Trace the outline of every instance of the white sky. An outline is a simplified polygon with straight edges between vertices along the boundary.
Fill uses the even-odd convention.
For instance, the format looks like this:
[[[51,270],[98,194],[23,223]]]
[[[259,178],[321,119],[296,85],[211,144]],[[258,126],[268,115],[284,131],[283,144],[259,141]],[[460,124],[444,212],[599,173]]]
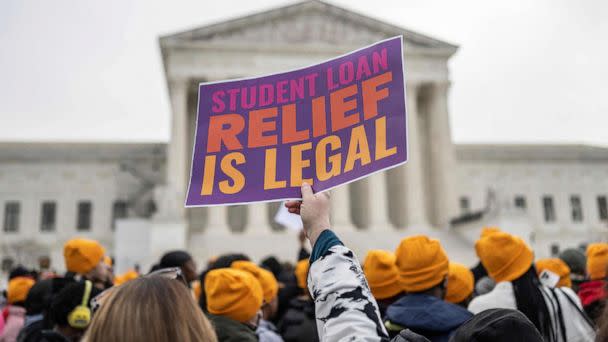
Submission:
[[[158,44],[157,36],[232,18],[290,3],[276,0],[194,1],[106,0],[102,1],[44,0],[37,1],[5,0],[0,3],[0,140],[37,141],[167,141],[169,137],[169,105]],[[608,7],[608,0],[458,0],[378,0],[370,1],[332,0],[334,4],[460,45],[460,49],[450,62],[453,84],[450,101],[452,132],[456,142],[538,142],[608,144]]]

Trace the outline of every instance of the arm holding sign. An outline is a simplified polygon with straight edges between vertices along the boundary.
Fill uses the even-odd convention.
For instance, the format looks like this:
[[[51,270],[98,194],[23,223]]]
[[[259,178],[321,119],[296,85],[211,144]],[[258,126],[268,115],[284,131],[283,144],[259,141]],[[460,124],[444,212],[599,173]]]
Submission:
[[[330,209],[328,193],[320,193],[314,194],[310,185],[303,183],[302,188],[302,195],[303,201],[290,201],[285,204],[290,212],[300,214],[304,225],[304,230],[313,248],[310,260],[310,268],[308,276],[308,287],[315,304],[315,312],[319,334],[321,341],[338,341],[354,339],[368,341],[388,341],[388,335],[381,320],[377,304],[372,295],[358,261],[353,252],[342,244],[338,238],[330,229],[329,215]]]

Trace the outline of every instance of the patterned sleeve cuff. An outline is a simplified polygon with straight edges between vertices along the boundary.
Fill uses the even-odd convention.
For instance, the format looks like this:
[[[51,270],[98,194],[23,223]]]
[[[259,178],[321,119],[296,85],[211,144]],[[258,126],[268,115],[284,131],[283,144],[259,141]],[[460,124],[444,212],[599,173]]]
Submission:
[[[312,264],[326,253],[330,248],[334,246],[339,245],[343,246],[343,244],[335,234],[332,230],[326,229],[319,236],[313,248],[310,258],[310,264]]]

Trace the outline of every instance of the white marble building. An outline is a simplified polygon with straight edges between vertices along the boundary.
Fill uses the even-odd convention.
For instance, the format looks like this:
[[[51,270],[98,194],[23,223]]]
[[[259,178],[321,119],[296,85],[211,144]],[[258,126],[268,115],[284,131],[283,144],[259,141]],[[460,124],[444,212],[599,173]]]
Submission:
[[[454,145],[451,138],[447,100],[450,82],[447,61],[457,50],[457,46],[318,1],[307,1],[296,4],[159,38],[172,109],[171,141],[167,144],[77,145],[0,144],[0,216],[5,227],[0,231],[0,257],[31,264],[35,255],[52,255],[56,266],[61,269],[60,254],[61,242],[70,236],[82,234],[100,239],[117,258],[118,268],[123,269],[136,261],[145,267],[168,248],[187,248],[201,263],[211,256],[232,251],[244,252],[257,259],[272,253],[286,259],[295,259],[297,243],[293,232],[282,230],[271,223],[278,203],[243,206],[184,209],[183,204],[189,171],[196,110],[197,84],[202,81],[255,76],[308,65],[392,36],[403,35],[405,47],[410,155],[409,164],[336,189],[332,194],[332,221],[343,240],[362,256],[368,248],[393,249],[404,235],[423,233],[439,237],[453,259],[471,264],[475,258],[472,246],[482,225],[496,224],[528,238],[540,256],[549,255],[552,244],[570,246],[604,237],[607,228],[606,201],[608,194],[608,149],[583,146],[509,145]],[[44,201],[57,201],[55,231],[41,232]],[[112,208],[117,200],[127,203],[129,219],[119,220],[117,233],[112,232]],[[75,226],[88,209],[92,221],[89,230],[79,231]],[[15,216],[19,220],[16,231],[9,230]],[[525,202],[525,209],[514,208],[517,195],[518,206]],[[16,253],[14,245],[29,251]],[[92,202],[91,210],[79,202]],[[12,203],[21,203],[16,214]]]

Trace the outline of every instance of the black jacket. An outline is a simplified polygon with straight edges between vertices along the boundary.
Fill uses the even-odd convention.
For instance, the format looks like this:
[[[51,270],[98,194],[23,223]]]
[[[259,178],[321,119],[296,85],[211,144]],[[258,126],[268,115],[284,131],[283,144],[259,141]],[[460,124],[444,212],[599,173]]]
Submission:
[[[289,301],[289,308],[279,323],[278,328],[279,332],[282,336],[285,342],[317,342],[319,341],[315,317],[315,312],[314,303],[310,300],[305,300],[299,297]]]

